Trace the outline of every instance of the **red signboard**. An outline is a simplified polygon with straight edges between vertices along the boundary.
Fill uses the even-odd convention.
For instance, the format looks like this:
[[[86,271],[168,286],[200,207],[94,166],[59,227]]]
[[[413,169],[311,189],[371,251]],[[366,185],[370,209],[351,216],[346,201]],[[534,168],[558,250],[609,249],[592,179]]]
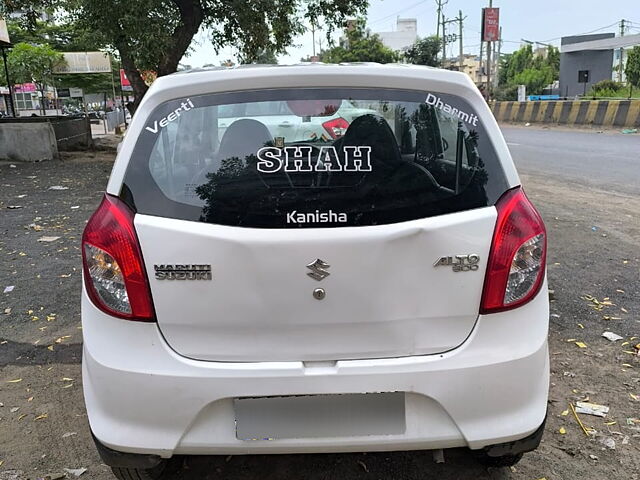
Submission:
[[[26,83],[22,84],[16,84],[14,87],[14,92],[17,93],[29,93],[36,92],[37,90],[36,85],[33,83]]]
[[[499,40],[499,8],[483,8],[482,13],[483,20],[482,23],[482,41],[491,42]]]
[[[147,86],[150,86],[157,77],[157,73],[149,70],[139,71],[142,78]],[[125,73],[124,69],[120,69],[120,79],[123,91],[131,91],[133,90],[130,82]]]
[[[120,69],[120,79],[121,85],[123,90],[131,90],[131,85],[127,77],[126,76],[124,69]]]

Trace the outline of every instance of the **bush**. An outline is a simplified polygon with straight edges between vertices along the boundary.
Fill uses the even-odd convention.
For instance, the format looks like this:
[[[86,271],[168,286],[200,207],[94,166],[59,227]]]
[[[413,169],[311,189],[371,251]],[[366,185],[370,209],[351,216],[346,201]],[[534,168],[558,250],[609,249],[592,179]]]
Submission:
[[[518,85],[502,85],[494,90],[494,95],[496,100],[501,101],[512,101],[517,100]]]
[[[625,88],[624,84],[610,80],[603,80],[593,85],[589,91],[587,96],[598,97],[610,98],[621,97],[625,92]]]
[[[591,91],[603,91],[608,90],[616,92],[624,88],[623,84],[617,82],[612,80],[602,80],[592,86]]]

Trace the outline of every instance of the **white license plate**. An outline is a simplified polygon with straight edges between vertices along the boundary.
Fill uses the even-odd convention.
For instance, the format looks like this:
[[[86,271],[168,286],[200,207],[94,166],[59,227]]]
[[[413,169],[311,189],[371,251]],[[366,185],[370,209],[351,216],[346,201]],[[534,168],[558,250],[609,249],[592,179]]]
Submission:
[[[405,408],[405,394],[401,392],[386,393],[354,394],[247,398],[235,399],[234,404],[236,423],[236,437],[241,440],[264,440],[294,438],[320,438],[402,434],[406,431]]]

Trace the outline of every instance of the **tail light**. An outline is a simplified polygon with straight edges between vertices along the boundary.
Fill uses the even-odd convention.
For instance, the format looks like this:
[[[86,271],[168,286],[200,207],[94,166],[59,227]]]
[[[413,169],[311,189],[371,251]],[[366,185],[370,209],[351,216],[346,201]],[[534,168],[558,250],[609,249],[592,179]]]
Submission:
[[[343,118],[341,117],[327,121],[322,124],[323,128],[328,132],[332,139],[336,139],[342,137],[345,133],[349,126],[349,122]]]
[[[101,310],[108,314],[125,319],[145,321],[153,321],[155,318],[150,291],[141,252],[133,224],[134,213],[120,199],[106,194],[100,205],[89,221],[84,231],[82,241],[83,267],[86,289],[93,303]]]
[[[547,241],[545,226],[539,214],[530,202],[520,187],[507,191],[496,204],[498,215],[486,273],[480,312],[484,314],[507,310],[523,305],[536,296],[543,282],[545,274]]]

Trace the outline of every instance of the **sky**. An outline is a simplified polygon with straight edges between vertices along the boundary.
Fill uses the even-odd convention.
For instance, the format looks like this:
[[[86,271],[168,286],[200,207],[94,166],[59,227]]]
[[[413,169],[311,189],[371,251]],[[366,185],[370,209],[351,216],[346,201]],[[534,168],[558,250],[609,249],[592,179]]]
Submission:
[[[626,34],[640,34],[640,5],[637,0],[493,0],[493,7],[500,7],[500,24],[503,29],[503,41],[502,52],[508,53],[518,49],[522,39],[560,45],[560,37],[588,33],[620,32],[619,22],[622,18],[632,23]],[[418,36],[423,37],[436,33],[437,13],[436,0],[370,0],[367,16],[367,26],[373,32],[394,31],[397,16],[417,19]],[[464,53],[479,54],[480,40],[481,8],[489,5],[489,0],[443,0],[447,4],[443,7],[446,18],[454,18],[461,9],[464,17],[463,41]],[[205,31],[201,31],[194,40],[192,53],[181,62],[196,67],[211,64],[218,65],[226,59],[235,59],[234,49],[225,49],[217,54],[207,43]],[[281,55],[277,58],[280,64],[298,63],[301,58],[311,54],[313,45],[311,33],[295,38],[295,45],[289,48],[286,55]],[[447,54],[452,57],[458,54],[458,43],[449,47]],[[325,45],[326,33],[322,33],[322,40]],[[336,32],[333,37],[337,40],[340,33]],[[316,45],[319,36],[316,32]]]

